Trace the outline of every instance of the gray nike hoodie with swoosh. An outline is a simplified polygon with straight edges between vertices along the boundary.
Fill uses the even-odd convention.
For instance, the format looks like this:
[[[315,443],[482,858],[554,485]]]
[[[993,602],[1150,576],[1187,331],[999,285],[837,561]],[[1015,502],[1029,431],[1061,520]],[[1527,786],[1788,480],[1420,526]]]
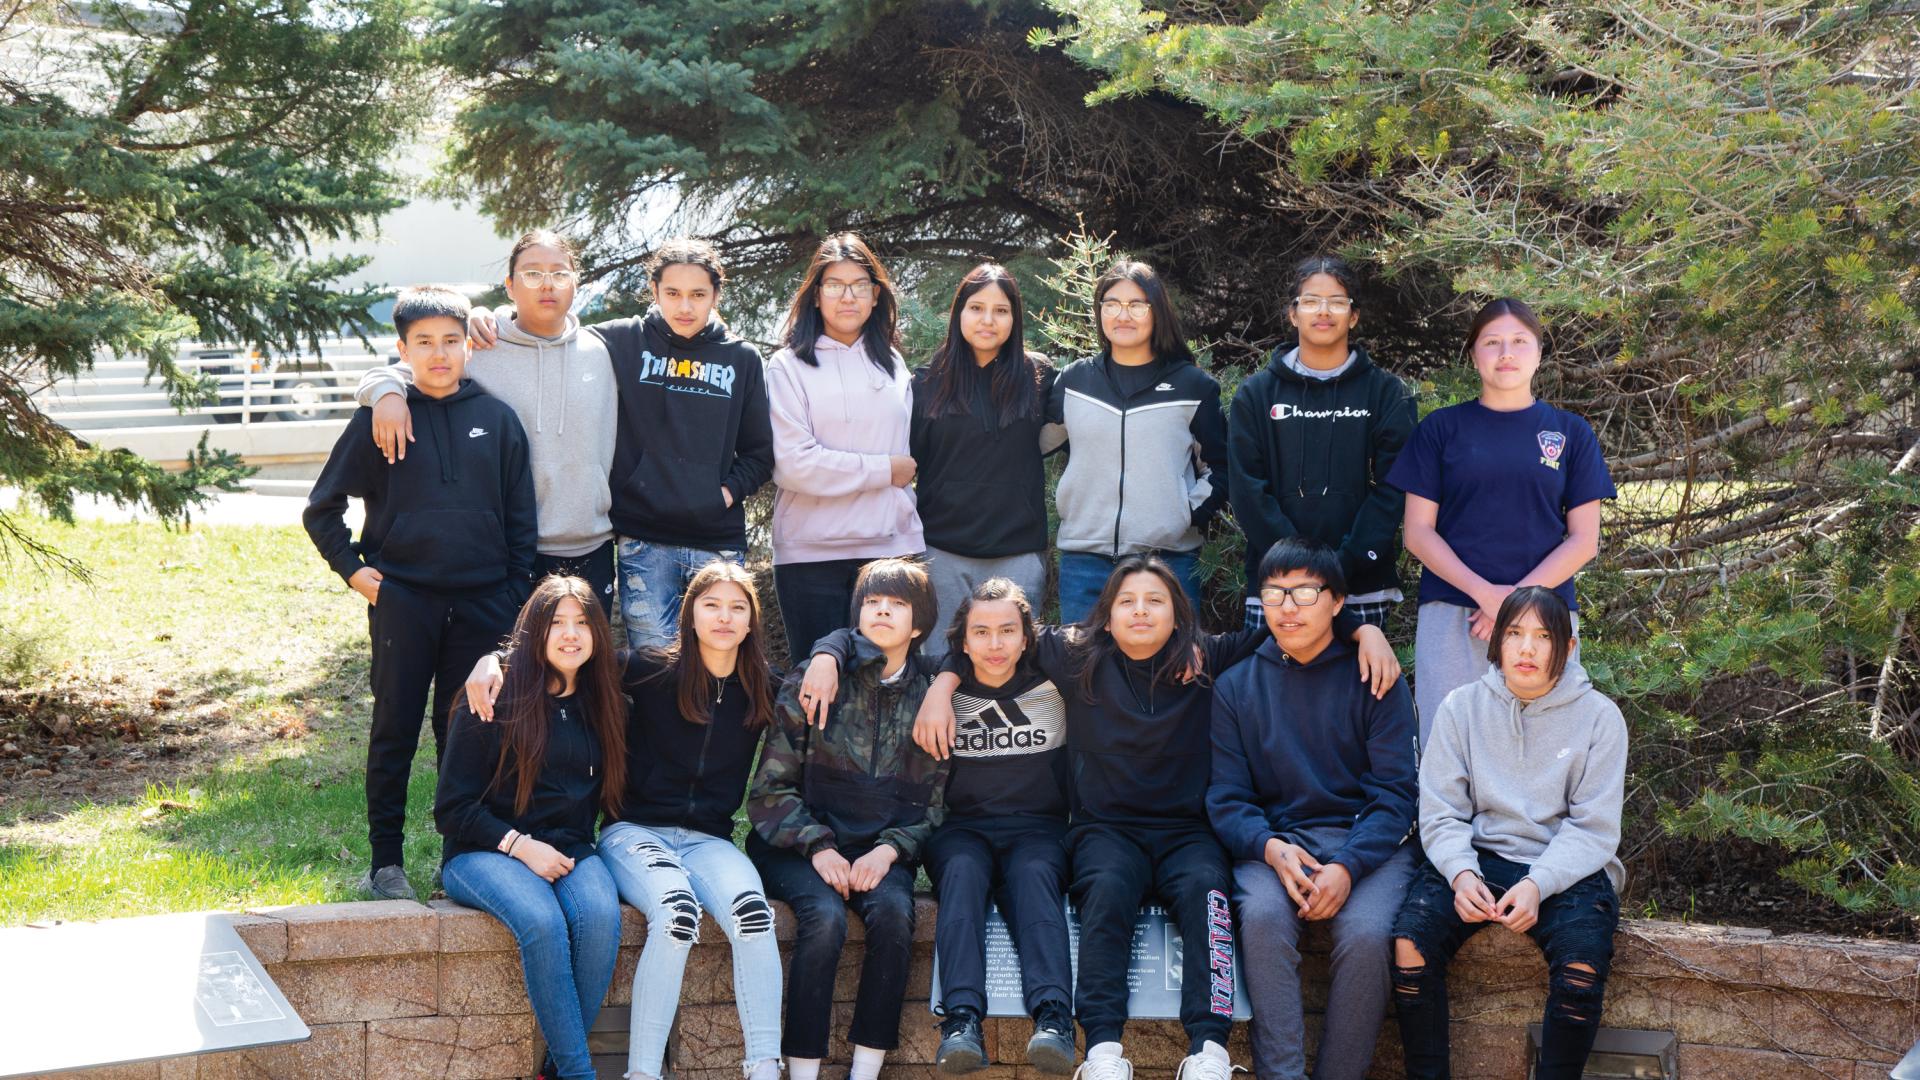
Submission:
[[[1421,840],[1430,861],[1449,884],[1464,870],[1479,870],[1476,848],[1528,866],[1543,900],[1604,869],[1617,891],[1624,887],[1625,873],[1618,856],[1628,737],[1622,714],[1613,702],[1595,688],[1577,660],[1570,659],[1560,679],[1548,693],[1530,703],[1514,697],[1497,668],[1450,693],[1439,708],[1419,770]]]

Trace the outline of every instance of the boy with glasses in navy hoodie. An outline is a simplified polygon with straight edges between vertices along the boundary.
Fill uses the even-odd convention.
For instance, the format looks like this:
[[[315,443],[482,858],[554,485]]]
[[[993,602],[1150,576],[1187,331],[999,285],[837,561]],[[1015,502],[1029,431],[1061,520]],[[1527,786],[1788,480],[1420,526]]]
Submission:
[[[370,679],[374,699],[366,778],[371,866],[360,887],[375,899],[416,899],[403,868],[403,835],[408,783],[430,687],[436,757],[445,742],[448,716],[475,661],[505,637],[530,590],[537,536],[534,491],[526,434],[510,408],[466,379],[468,301],[458,293],[435,286],[403,290],[393,312],[400,354],[414,374],[406,396],[416,440],[410,455],[390,466],[371,438],[372,410],[364,406],[353,414],[314,485],[302,519],[318,551],[347,584],[367,600],[372,649]],[[363,500],[366,518],[357,542],[343,520],[349,496]]]

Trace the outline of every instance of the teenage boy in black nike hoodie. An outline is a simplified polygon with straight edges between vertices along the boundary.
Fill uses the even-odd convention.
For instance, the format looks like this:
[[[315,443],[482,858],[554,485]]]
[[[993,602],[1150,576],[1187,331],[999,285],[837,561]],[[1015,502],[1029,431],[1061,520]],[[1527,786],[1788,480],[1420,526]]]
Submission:
[[[349,586],[367,599],[372,647],[370,678],[374,699],[366,778],[371,866],[361,887],[378,898],[414,898],[401,863],[408,780],[430,687],[436,757],[444,744],[448,715],[474,662],[506,636],[530,587],[538,534],[528,440],[512,409],[465,379],[468,302],[450,289],[418,288],[402,292],[393,311],[401,354],[415,374],[406,396],[417,441],[408,457],[389,466],[371,438],[372,409],[363,406],[353,414],[312,489],[303,521],[318,551]],[[343,520],[349,497],[362,499],[366,517],[357,543]]]
[[[1228,481],[1235,518],[1246,534],[1247,626],[1261,622],[1258,567],[1264,554],[1279,540],[1295,537],[1336,551],[1351,591],[1345,611],[1377,626],[1402,597],[1397,569],[1404,495],[1384,480],[1418,420],[1413,399],[1402,379],[1374,364],[1365,349],[1349,343],[1348,335],[1360,319],[1354,306],[1355,273],[1337,257],[1315,256],[1296,267],[1290,318],[1299,335],[1299,344],[1276,347],[1267,366],[1243,380],[1230,412]]]

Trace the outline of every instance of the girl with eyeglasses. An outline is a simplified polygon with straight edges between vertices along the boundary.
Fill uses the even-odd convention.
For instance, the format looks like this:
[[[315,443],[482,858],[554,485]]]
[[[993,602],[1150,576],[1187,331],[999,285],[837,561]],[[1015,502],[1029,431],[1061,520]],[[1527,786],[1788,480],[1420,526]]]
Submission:
[[[1405,492],[1404,525],[1406,547],[1423,563],[1413,677],[1423,746],[1443,701],[1454,689],[1472,683],[1487,670],[1486,648],[1502,603],[1516,588],[1538,585],[1553,589],[1571,611],[1577,612],[1573,575],[1598,554],[1601,501],[1616,495],[1597,436],[1584,419],[1535,398],[1532,385],[1542,357],[1545,330],[1529,306],[1515,299],[1498,299],[1484,306],[1471,322],[1464,347],[1478,371],[1482,385],[1478,398],[1434,411],[1422,421],[1387,475],[1387,483]]]
[[[987,262],[970,271],[958,286],[950,308],[947,337],[914,379],[910,450],[918,469],[917,504],[925,529],[929,572],[942,613],[959,610],[978,584],[1000,577],[1014,581],[1028,597],[1045,597],[1047,521],[1043,451],[1065,437],[1058,427],[1045,424],[1047,398],[1056,374],[1050,362],[1024,345],[1024,310],[1019,286],[1006,268]],[[935,635],[923,644],[922,652],[936,661],[948,651],[944,635]]]
[[[1294,273],[1288,319],[1297,332],[1297,344],[1276,347],[1266,367],[1244,379],[1231,404],[1229,485],[1235,518],[1246,534],[1247,625],[1260,621],[1258,568],[1264,554],[1279,540],[1296,538],[1334,550],[1351,591],[1344,610],[1380,627],[1402,597],[1397,569],[1403,495],[1384,481],[1418,419],[1412,398],[1403,380],[1375,364],[1365,348],[1349,342],[1360,322],[1355,271],[1338,257],[1319,255],[1300,262]]]
[[[1192,605],[1200,604],[1199,554],[1206,525],[1227,501],[1227,444],[1217,382],[1196,364],[1160,277],[1145,263],[1122,259],[1097,280],[1093,298],[1100,352],[1066,367],[1051,389],[1047,419],[1064,426],[1071,454],[1057,489],[1061,621],[1077,622],[1088,616],[1115,566],[1128,555],[1156,554],[1173,570]]]
[[[850,623],[855,580],[864,564],[883,557],[918,556],[925,548],[912,482],[917,468],[909,447],[912,406],[911,376],[898,351],[898,304],[889,273],[858,235],[843,233],[826,238],[817,249],[791,304],[784,331],[785,345],[769,362],[768,379],[775,452],[773,477],[778,488],[772,524],[775,587],[791,656],[805,656],[815,640]]]

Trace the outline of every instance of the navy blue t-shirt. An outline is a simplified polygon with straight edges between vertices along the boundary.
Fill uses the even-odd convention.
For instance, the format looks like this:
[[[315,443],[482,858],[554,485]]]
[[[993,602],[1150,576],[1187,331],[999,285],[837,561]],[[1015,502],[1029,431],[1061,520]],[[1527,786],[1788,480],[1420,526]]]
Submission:
[[[1476,400],[1436,410],[1421,421],[1384,482],[1437,503],[1437,532],[1468,567],[1492,584],[1514,585],[1564,540],[1569,509],[1617,495],[1595,434],[1584,419],[1540,401],[1515,413],[1491,410]],[[1428,568],[1422,572],[1419,602],[1439,601],[1475,609],[1476,602]],[[1572,578],[1555,589],[1572,607],[1576,607]]]

